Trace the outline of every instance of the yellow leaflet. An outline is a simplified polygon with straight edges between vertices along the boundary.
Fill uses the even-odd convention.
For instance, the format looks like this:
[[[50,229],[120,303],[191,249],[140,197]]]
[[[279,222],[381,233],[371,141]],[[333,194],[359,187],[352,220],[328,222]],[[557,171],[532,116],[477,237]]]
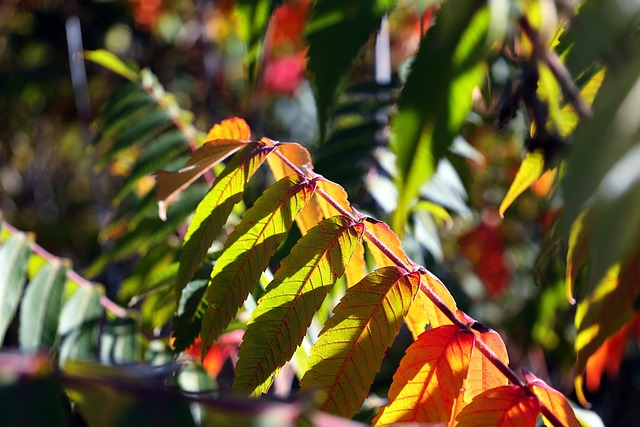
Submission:
[[[544,171],[544,156],[542,152],[538,151],[534,151],[526,155],[515,178],[508,191],[499,208],[500,215],[503,216],[506,210],[515,200],[522,193],[534,182],[541,176]]]

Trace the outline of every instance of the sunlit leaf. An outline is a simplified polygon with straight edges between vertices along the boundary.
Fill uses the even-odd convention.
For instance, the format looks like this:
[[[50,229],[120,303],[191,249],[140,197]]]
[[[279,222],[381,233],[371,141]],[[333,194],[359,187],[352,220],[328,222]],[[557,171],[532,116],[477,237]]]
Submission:
[[[5,335],[18,307],[26,279],[27,263],[31,251],[28,237],[20,232],[12,235],[3,243],[0,249],[0,344],[4,339]]]
[[[159,217],[166,221],[166,209],[179,193],[214,166],[245,145],[245,141],[230,139],[217,139],[206,143],[193,152],[190,159],[184,167],[178,171],[174,172],[168,172],[160,170],[156,172],[157,192],[159,212]]]
[[[203,317],[202,344],[204,354],[232,319],[247,297],[252,292],[262,273],[293,223],[294,218],[308,201],[315,190],[315,182],[304,182],[296,174],[282,179],[270,187],[266,191],[244,215],[242,221],[235,228],[225,243],[224,250],[214,265],[209,286],[204,298],[208,308]]]
[[[516,176],[502,202],[499,208],[500,215],[503,216],[506,210],[515,200],[522,193],[542,175],[544,171],[544,154],[540,151],[535,151],[527,153],[521,164]]]
[[[180,265],[176,282],[176,289],[178,296],[186,283],[190,280],[204,258],[210,246],[222,228],[232,210],[234,205],[240,201],[246,184],[253,174],[260,166],[274,147],[258,143],[250,143],[233,157],[222,173],[217,178],[212,188],[202,200],[196,209],[193,218],[185,236],[182,251],[180,257]]]
[[[472,402],[463,409],[456,419],[458,427],[534,427],[540,411],[540,402],[537,397],[532,395],[522,387],[512,385],[494,388],[475,397]]]
[[[565,396],[548,385],[543,381],[524,369],[524,377],[528,384],[529,390],[539,399],[541,404],[551,412],[563,426],[572,427],[582,427],[578,421],[572,408]],[[543,419],[547,425],[551,424],[543,415]]]
[[[323,397],[319,409],[323,411],[349,418],[360,408],[368,392],[388,347],[392,344],[401,327],[402,321],[419,288],[419,277],[417,273],[407,274],[405,270],[395,266],[381,268],[368,275],[361,281],[350,289],[335,308],[333,317],[326,323],[317,343],[312,347],[308,363],[308,370],[301,381],[301,389],[306,390],[319,390]]]
[[[303,173],[313,169],[310,154],[304,147],[296,143],[279,143],[276,148],[277,154],[280,154]],[[321,208],[315,200],[317,196],[315,195],[296,218],[296,223],[302,235],[304,235],[313,227],[321,221],[323,217],[323,213]],[[267,160],[270,168],[276,180],[278,180],[285,176],[297,173],[277,155],[271,155]],[[270,144],[274,142],[267,139]]]
[[[204,143],[207,144],[216,144],[215,140],[235,140],[247,142],[251,139],[251,129],[244,119],[237,117],[233,117],[228,119],[223,120],[219,123],[214,124],[206,136]]]
[[[19,340],[21,348],[32,352],[42,347],[52,347],[55,341],[62,304],[63,293],[67,277],[67,268],[58,262],[51,262],[44,265],[29,284],[27,288],[21,305],[20,318]]]
[[[127,64],[126,64],[115,55],[107,50],[99,49],[92,51],[84,51],[83,54],[84,58],[98,64],[123,77],[132,82],[140,81],[139,71]]]
[[[372,423],[376,426],[384,426],[402,422],[432,423],[449,422],[453,406],[464,383],[472,353],[475,338],[473,333],[453,325],[447,325],[425,331],[407,350],[394,377],[389,393],[389,404],[383,407]]]
[[[447,152],[450,145],[458,133],[472,104],[472,91],[482,83],[486,66],[484,59],[488,52],[491,15],[483,2],[469,2],[453,0],[444,3],[438,17],[437,24],[429,30],[422,42],[411,68],[411,72],[401,93],[398,103],[398,113],[392,118],[391,127],[392,132],[391,147],[396,154],[397,173],[396,182],[399,192],[398,206],[393,214],[391,226],[397,233],[402,234],[409,212],[421,186],[434,174],[439,161]]]
[[[245,394],[258,395],[269,388],[273,374],[294,354],[296,346],[300,344],[315,313],[319,308],[335,282],[344,272],[345,268],[362,237],[365,226],[361,223],[354,223],[349,219],[339,216],[324,220],[299,240],[282,264],[253,313],[240,348],[234,384],[234,391]]]
[[[308,68],[311,78],[317,105],[321,142],[324,142],[327,121],[336,99],[340,87],[353,60],[371,36],[379,27],[383,14],[396,3],[391,0],[373,0],[369,1],[351,0],[340,2],[328,0],[319,0],[314,2],[311,16],[306,28],[306,37],[309,44],[308,57]]]

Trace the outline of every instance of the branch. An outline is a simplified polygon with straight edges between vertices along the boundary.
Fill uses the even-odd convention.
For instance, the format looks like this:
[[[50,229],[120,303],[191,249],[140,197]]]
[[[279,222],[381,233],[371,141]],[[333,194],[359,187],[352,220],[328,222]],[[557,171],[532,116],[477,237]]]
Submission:
[[[539,34],[531,25],[525,16],[518,18],[518,23],[522,31],[532,44],[534,57],[542,61],[550,70],[560,85],[567,96],[569,101],[573,106],[576,112],[582,117],[592,117],[592,112],[590,106],[581,98],[580,91],[573,81],[570,73],[554,51],[546,49],[541,40]]]
[[[129,317],[127,310],[114,302],[104,295],[101,295],[100,302],[103,307],[119,318],[125,318]],[[33,241],[31,243],[31,250],[35,253],[43,258],[50,263],[62,263],[61,259],[52,254]],[[90,288],[94,288],[95,284],[87,280],[71,269],[67,269],[67,278],[81,287]],[[6,222],[2,222],[2,226],[11,234],[26,234]]]
[[[528,391],[527,384],[510,368],[485,344],[477,338],[474,342],[475,347],[513,384],[518,386]],[[409,260],[410,265],[404,262],[369,230],[365,228],[365,232],[369,240],[395,264],[409,272],[414,271],[418,271],[422,274],[428,274],[436,280],[441,281],[439,279],[423,267],[416,264]],[[420,289],[431,301],[453,324],[461,329],[467,328],[467,325],[461,320],[457,316],[428,285],[422,278],[420,281]],[[364,216],[354,209],[355,213],[348,211],[338,204],[330,195],[318,187],[315,191],[341,214],[346,217],[357,221],[361,220]],[[304,172],[278,151],[274,150],[277,156],[301,178],[308,179],[308,176]],[[544,406],[541,401],[541,413],[556,427],[563,427],[563,425],[547,406]]]

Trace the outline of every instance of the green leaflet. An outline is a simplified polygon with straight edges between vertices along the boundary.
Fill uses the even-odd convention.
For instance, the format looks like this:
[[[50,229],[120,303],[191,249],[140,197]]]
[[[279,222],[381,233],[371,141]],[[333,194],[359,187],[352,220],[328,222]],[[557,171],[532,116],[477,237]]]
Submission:
[[[234,156],[217,179],[211,189],[197,207],[191,223],[185,236],[182,251],[180,255],[180,265],[176,281],[176,295],[180,295],[183,288],[193,275],[206,255],[209,248],[225,223],[235,204],[241,200],[244,189],[249,179],[264,161],[269,153],[273,150],[275,146],[267,146],[259,141],[249,144]]]
[[[309,200],[315,191],[316,183],[301,180],[296,174],[284,178],[271,186],[266,191],[244,215],[242,220],[227,239],[223,252],[217,260],[212,271],[209,287],[204,297],[208,310],[204,313],[201,335],[202,354],[206,354],[209,348],[232,319],[247,297],[252,291],[277,248],[284,239],[296,216]]]
[[[375,31],[379,28],[382,17],[386,11],[395,4],[395,0],[372,0],[368,1],[356,0],[339,1],[331,0],[318,0],[314,3],[310,21],[306,28],[306,37],[309,44],[308,57],[309,57],[308,68],[311,76],[317,106],[321,143],[325,138],[326,125],[341,85],[353,60]]]
[[[451,143],[459,131],[472,105],[472,90],[482,83],[486,66],[483,59],[489,54],[490,13],[484,2],[451,0],[444,3],[438,17],[437,24],[428,31],[426,38],[422,40],[419,50],[412,65],[411,72],[401,93],[398,103],[398,113],[393,117],[391,125],[391,147],[397,156],[397,172],[396,181],[399,192],[398,206],[392,217],[391,226],[401,236],[411,207],[420,187],[434,174],[439,160],[445,155]]]
[[[342,275],[364,232],[364,225],[341,216],[336,216],[322,221],[298,241],[287,258],[283,262],[251,317],[240,349],[233,388],[236,392],[258,396],[269,388],[273,374],[291,358],[306,333],[314,315],[337,279]]]
[[[61,339],[60,350],[60,365],[64,364],[65,361],[75,359],[93,359],[96,355],[96,345],[99,322],[103,313],[103,308],[100,302],[101,294],[98,289],[91,287],[79,287],[72,296],[66,303],[63,308],[60,318],[58,330]]]
[[[106,50],[100,49],[92,51],[84,51],[83,55],[86,60],[92,61],[133,82],[137,81],[140,79],[138,70],[125,63],[112,53]]]
[[[5,241],[0,249],[0,346],[4,338],[7,330],[12,320],[17,309],[25,282],[28,257],[31,251],[28,239],[23,233],[18,233],[13,235]]]
[[[39,271],[27,287],[21,307],[20,318],[19,340],[21,349],[33,351],[43,347],[52,347],[55,341],[59,318],[62,306],[63,293],[67,277],[67,268],[58,262],[52,262],[44,265]]]
[[[263,40],[266,33],[270,17],[275,8],[282,0],[236,0],[237,14],[239,18],[238,34],[246,46],[249,75],[251,81],[257,77],[257,68],[262,49]]]
[[[370,274],[349,290],[335,308],[333,317],[326,323],[318,341],[312,348],[308,364],[308,370],[302,379],[300,387],[304,390],[318,390],[322,392],[323,400],[319,410],[349,418],[359,410],[379,369],[386,350],[393,342],[400,329],[403,320],[419,288],[420,276],[416,273],[407,274],[405,270],[395,266],[380,268]]]

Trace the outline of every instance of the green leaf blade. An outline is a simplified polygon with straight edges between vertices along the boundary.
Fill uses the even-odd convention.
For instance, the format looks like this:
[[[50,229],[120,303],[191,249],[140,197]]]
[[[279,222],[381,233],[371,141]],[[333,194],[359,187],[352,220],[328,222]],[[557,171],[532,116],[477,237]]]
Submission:
[[[490,30],[490,12],[481,2],[467,2],[454,0],[445,3],[439,13],[437,25],[430,29],[420,46],[407,81],[398,101],[398,112],[393,118],[391,124],[391,148],[396,154],[397,175],[396,181],[399,192],[398,205],[393,215],[391,225],[397,233],[402,234],[411,206],[421,187],[435,172],[438,162],[446,153],[451,143],[457,135],[472,104],[472,90],[481,83],[485,73],[486,65],[483,60],[488,53],[488,38]]]
[[[136,82],[140,79],[139,75],[139,71],[126,64],[115,55],[107,50],[99,49],[92,51],[84,51],[83,54],[84,58],[100,65],[132,82]]]
[[[286,258],[252,314],[239,351],[239,356],[233,388],[238,393],[258,395],[268,389],[274,373],[290,359],[301,342],[312,319],[335,282],[344,272],[346,266],[361,240],[364,230],[364,223],[354,223],[348,218],[338,216],[324,220],[306,234],[293,248],[290,255]]]
[[[16,233],[5,242],[0,249],[0,344],[1,344],[17,309],[25,282],[28,258],[31,251],[29,242],[25,234],[20,233]]]
[[[206,255],[209,248],[225,223],[235,204],[241,200],[246,184],[253,174],[260,166],[275,147],[256,142],[249,144],[236,154],[216,180],[213,186],[197,207],[191,223],[186,233],[180,259],[180,265],[176,281],[176,294],[180,295],[184,287],[191,279]]]
[[[366,396],[388,348],[393,342],[400,329],[403,320],[419,288],[420,276],[416,273],[407,274],[405,270],[395,266],[380,268],[370,274],[349,290],[334,310],[334,315],[326,324],[317,343],[312,347],[308,365],[309,369],[301,381],[302,390],[320,390],[325,397],[319,409],[343,417],[350,418],[359,410]]]
[[[19,340],[21,349],[32,351],[42,347],[52,347],[55,341],[62,305],[64,288],[66,281],[67,268],[61,264],[57,262],[46,264],[41,268],[26,289],[20,312],[20,321]]]
[[[246,298],[252,292],[262,273],[293,223],[296,216],[308,202],[315,190],[315,182],[302,181],[296,174],[284,178],[270,187],[245,214],[242,221],[229,236],[222,254],[217,260],[212,272],[210,284],[205,296],[208,309],[203,318],[202,339],[203,354],[207,353],[208,349],[231,321]]]

